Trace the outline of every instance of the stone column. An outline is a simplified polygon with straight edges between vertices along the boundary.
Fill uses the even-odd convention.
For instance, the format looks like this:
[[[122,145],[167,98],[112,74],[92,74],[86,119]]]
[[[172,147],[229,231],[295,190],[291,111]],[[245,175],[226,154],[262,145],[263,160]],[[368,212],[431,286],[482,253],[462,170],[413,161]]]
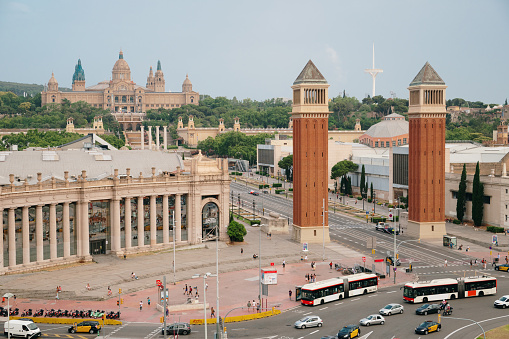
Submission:
[[[148,126],[149,130],[149,137],[148,144],[149,142],[148,149],[151,150],[152,150],[152,126]]]
[[[63,219],[63,257],[66,258],[70,257],[71,253],[70,248],[70,217],[69,202],[64,202],[63,207],[62,215]],[[74,218],[76,224],[76,217],[75,219]],[[74,231],[76,232],[76,228]]]
[[[156,196],[152,195],[151,197],[150,195],[150,245],[152,246],[156,245],[157,241],[157,235],[156,214]]]
[[[4,266],[4,245],[3,247],[4,241],[4,234],[3,215],[3,208],[0,208],[0,228],[2,236],[1,238],[0,236],[0,268],[3,268]]]
[[[140,126],[141,132],[141,150],[144,150],[145,146],[144,137],[144,126],[142,126],[144,125]]]
[[[143,247],[144,245],[144,214],[143,197],[138,197],[138,247]]]
[[[24,206],[22,212],[22,233],[23,245],[22,243],[23,249],[23,264],[29,264],[30,262],[30,249],[29,228],[29,208],[28,206]]]
[[[163,126],[163,141],[164,151],[168,150],[167,149],[167,126]]]
[[[56,259],[57,257],[57,245],[56,214],[56,204],[52,203],[54,204],[50,204],[50,259]]]
[[[15,208],[10,208],[8,212],[8,235],[9,257],[9,266],[12,267],[16,266],[16,245],[15,222]]]
[[[116,199],[112,199],[112,217],[111,240],[111,250],[114,254],[120,251],[121,243],[121,238],[120,240],[121,233],[120,228],[121,230],[120,221],[120,200]]]
[[[132,239],[131,218],[132,214],[131,207],[131,198],[125,198],[125,215],[124,219],[125,235],[125,249],[130,249],[132,246],[132,242],[131,244]]]
[[[174,231],[176,239],[176,243],[181,241],[181,194],[176,194],[175,197],[175,229]]]
[[[167,195],[163,195],[163,199],[162,206],[163,211],[162,215],[163,219],[163,244],[168,244],[169,242],[169,214],[168,207],[169,209],[168,199],[168,195],[166,194]]]
[[[160,149],[160,145],[159,130],[160,126],[156,126],[156,148],[158,152]]]
[[[44,260],[43,247],[43,216],[42,209],[43,205],[37,205],[36,208],[36,251],[37,262],[41,262]]]
[[[81,236],[82,234],[81,241],[81,247],[82,251],[81,256],[86,257],[90,256],[89,230],[89,220],[88,201],[83,201],[81,204],[81,210],[80,214],[81,218]]]

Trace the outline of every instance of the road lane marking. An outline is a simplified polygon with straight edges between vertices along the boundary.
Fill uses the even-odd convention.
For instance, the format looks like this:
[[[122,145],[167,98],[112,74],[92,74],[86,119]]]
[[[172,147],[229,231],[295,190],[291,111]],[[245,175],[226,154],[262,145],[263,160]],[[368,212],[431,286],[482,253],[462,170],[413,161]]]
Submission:
[[[325,307],[320,309],[318,310],[324,310],[328,308],[329,307]]]
[[[307,312],[309,313],[305,313],[302,315],[307,315],[312,313],[314,312]]]
[[[385,293],[389,294],[391,293],[395,293],[398,291],[389,291]]]
[[[355,301],[360,300],[360,298],[357,298],[349,300],[352,302]]]
[[[335,304],[333,305],[340,305],[344,303],[342,302],[340,302]]]

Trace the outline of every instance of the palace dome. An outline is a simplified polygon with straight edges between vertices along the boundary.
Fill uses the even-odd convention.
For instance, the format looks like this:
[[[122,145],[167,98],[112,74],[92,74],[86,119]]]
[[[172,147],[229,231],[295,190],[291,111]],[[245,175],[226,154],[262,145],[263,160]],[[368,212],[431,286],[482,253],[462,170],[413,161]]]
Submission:
[[[113,71],[130,71],[130,68],[128,64],[123,58],[123,53],[124,52],[120,51],[119,56],[119,58],[116,62],[113,68]]]
[[[57,82],[54,76],[54,74],[52,71],[52,75],[48,82],[48,84],[56,84]]]
[[[188,79],[188,75],[186,73],[186,78],[183,83],[183,85],[192,85],[192,84],[189,78]]]

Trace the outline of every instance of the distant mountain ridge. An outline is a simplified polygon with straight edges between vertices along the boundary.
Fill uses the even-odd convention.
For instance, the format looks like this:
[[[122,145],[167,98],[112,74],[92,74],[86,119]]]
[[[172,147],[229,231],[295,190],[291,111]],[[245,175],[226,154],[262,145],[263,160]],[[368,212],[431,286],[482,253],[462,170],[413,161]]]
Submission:
[[[0,92],[12,92],[19,96],[23,96],[25,93],[29,95],[34,96],[44,90],[44,86],[36,84],[30,84],[11,82],[0,81]],[[59,87],[59,90],[65,92],[70,91],[72,89]]]

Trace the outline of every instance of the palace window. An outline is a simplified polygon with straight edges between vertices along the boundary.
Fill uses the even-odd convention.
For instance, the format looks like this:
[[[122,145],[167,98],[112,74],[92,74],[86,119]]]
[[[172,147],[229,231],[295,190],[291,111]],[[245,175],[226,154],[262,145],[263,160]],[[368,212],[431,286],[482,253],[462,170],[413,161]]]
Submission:
[[[392,146],[396,146],[396,142],[394,139],[392,142]]]
[[[122,96],[122,103],[126,103],[127,101],[127,97],[126,96]]]
[[[119,96],[115,96],[115,103],[118,103],[119,102],[118,97]]]
[[[375,147],[378,147],[379,145],[378,141],[376,142],[375,143]]]
[[[132,96],[130,96],[130,102],[133,103],[134,101],[134,97]]]
[[[407,139],[405,138],[403,138],[403,144],[407,144]]]
[[[401,146],[401,139],[398,139],[398,146]]]

